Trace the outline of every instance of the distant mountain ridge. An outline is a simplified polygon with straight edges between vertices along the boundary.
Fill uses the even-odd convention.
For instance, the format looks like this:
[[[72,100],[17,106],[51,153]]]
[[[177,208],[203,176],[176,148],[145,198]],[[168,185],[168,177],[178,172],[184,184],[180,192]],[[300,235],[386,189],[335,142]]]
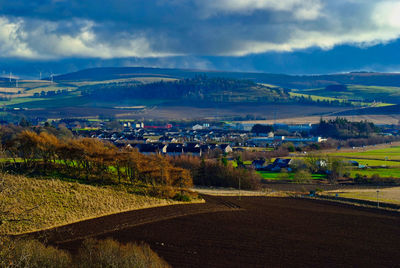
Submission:
[[[321,75],[294,75],[263,73],[214,71],[187,69],[152,68],[142,67],[103,67],[99,68],[85,69],[80,71],[54,76],[54,80],[59,82],[78,81],[95,81],[130,78],[141,77],[160,77],[181,79],[188,78],[192,78],[198,75],[205,75],[209,77],[220,77],[238,79],[244,79],[251,80],[258,83],[265,83],[287,88],[302,89],[315,88],[319,88],[337,84],[374,86],[381,86],[400,87],[400,73],[382,73],[360,72],[355,72],[339,74]]]

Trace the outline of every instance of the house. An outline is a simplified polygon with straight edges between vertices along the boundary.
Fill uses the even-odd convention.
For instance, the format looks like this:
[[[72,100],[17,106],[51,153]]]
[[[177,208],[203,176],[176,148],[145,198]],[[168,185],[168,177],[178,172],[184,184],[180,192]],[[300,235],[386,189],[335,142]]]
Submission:
[[[193,130],[202,130],[203,128],[203,126],[198,124],[197,124],[193,126],[192,129]]]
[[[183,151],[185,154],[189,154],[189,155],[201,157],[202,156],[202,152],[201,148],[197,147],[183,147]]]
[[[176,143],[177,141],[177,139],[172,137],[162,136],[164,137],[160,137],[159,139],[159,143],[160,142]]]
[[[137,148],[139,152],[146,155],[155,154],[159,154],[160,152],[159,148],[153,144],[148,144],[142,143],[144,144],[138,144],[134,147]]]
[[[185,144],[185,147],[188,148],[199,148],[202,146],[198,143],[194,142],[189,142]]]
[[[258,169],[263,168],[265,164],[266,160],[265,162],[265,159],[259,159],[257,160],[253,160],[252,163],[252,167],[257,170]]]
[[[326,168],[328,163],[327,162],[326,160],[322,159],[318,160],[316,162],[317,167],[320,168]]]
[[[265,166],[265,170],[276,172],[278,172],[282,170],[282,169],[286,169],[289,171],[291,171],[290,164],[292,163],[292,159],[288,159],[276,158],[274,162],[266,167]]]
[[[203,153],[207,153],[205,154],[209,153],[210,149],[210,146],[207,144],[203,144],[205,145],[200,145],[199,149],[200,148],[202,152]]]
[[[168,144],[165,153],[170,156],[179,156],[183,154],[183,148],[182,144]]]
[[[232,147],[228,144],[220,144],[218,147],[223,151],[221,152],[228,153],[229,153],[233,151]]]
[[[288,159],[276,158],[274,162],[273,163],[275,166],[279,166],[281,168],[289,168],[290,165],[292,161],[292,159]]]

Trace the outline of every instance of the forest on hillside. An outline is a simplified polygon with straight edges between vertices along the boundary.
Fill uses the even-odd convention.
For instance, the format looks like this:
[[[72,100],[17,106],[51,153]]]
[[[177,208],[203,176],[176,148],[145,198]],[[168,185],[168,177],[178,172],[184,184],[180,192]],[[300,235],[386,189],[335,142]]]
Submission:
[[[79,88],[84,96],[86,96],[93,100],[104,101],[114,101],[134,99],[159,100],[167,102],[176,101],[183,101],[201,103],[286,103],[298,103],[312,105],[322,105],[347,106],[351,104],[334,100],[312,100],[311,97],[299,96],[290,96],[290,90],[278,87],[271,87],[259,84],[251,80],[227,79],[229,78],[208,77],[204,75],[199,75],[193,78],[171,81],[162,81],[144,84],[136,81],[105,83],[83,86]]]
[[[206,101],[213,102],[251,102],[260,101],[264,102],[283,101],[289,99],[288,91],[281,88],[272,88],[256,84],[252,81],[221,78],[209,78],[205,76],[196,76],[195,78],[185,79],[168,82],[163,81],[145,84],[140,84],[136,82],[120,82],[87,86],[81,88],[83,95],[87,95],[99,100],[136,99],[150,99],[173,100]]]

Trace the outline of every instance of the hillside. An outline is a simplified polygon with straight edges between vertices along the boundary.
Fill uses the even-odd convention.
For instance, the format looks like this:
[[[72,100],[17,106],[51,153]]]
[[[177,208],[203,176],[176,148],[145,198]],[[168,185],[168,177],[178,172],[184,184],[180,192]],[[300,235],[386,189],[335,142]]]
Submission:
[[[0,221],[4,222],[0,226],[0,234],[27,232],[74,222],[81,220],[124,211],[142,208],[161,206],[173,204],[178,202],[133,194],[128,193],[122,190],[117,190],[110,187],[99,187],[55,180],[35,179],[21,176],[1,175],[4,180],[2,187],[6,190],[0,191],[0,205],[1,211],[9,211],[13,214],[19,215],[22,221],[5,221],[0,213]]]
[[[57,76],[53,77],[55,81],[61,81],[65,82],[72,81],[92,81],[112,79],[117,79],[133,77],[156,77],[175,78],[179,79],[186,78],[192,78],[198,75],[206,75],[209,77],[219,77],[239,79],[246,79],[261,83],[265,83],[287,88],[305,89],[323,87],[334,84],[345,84],[371,86],[389,86],[393,87],[400,86],[400,74],[396,73],[380,73],[358,72],[338,74],[322,75],[294,75],[263,73],[239,72],[211,71],[184,69],[167,69],[155,68],[133,67],[126,67],[122,68],[99,68],[87,69],[72,73]]]
[[[180,119],[212,117],[218,116],[224,118],[251,115],[266,117],[269,112],[262,108],[254,110],[254,105],[279,105],[269,108],[276,112],[276,119],[286,118],[287,110],[291,110],[293,115],[322,116],[347,110],[349,106],[360,107],[377,107],[400,103],[400,74],[364,73],[353,73],[330,75],[298,76],[279,74],[227,72],[183,69],[169,69],[134,67],[125,68],[96,68],[55,76],[53,82],[48,80],[22,80],[9,82],[6,78],[0,81],[0,104],[5,108],[4,120],[12,121],[22,115],[29,117],[49,118],[76,117],[96,117],[100,115],[127,118],[158,118],[164,113],[163,119]],[[385,109],[376,110],[371,108],[362,112],[370,114],[387,114]],[[327,85],[346,85],[336,90],[326,90]],[[195,108],[204,109],[192,115],[188,114]],[[139,106],[145,108],[140,110],[130,109]],[[293,105],[302,106],[301,110]]]
[[[143,84],[136,81],[123,82],[100,84],[85,86],[79,88],[84,96],[88,96],[92,99],[103,101],[114,101],[131,99],[158,100],[162,102],[182,100],[188,101],[203,102],[235,103],[242,102],[292,102],[296,98],[291,98],[287,91],[281,88],[275,87],[274,88],[261,85],[249,80],[243,80],[220,78],[209,78],[205,76],[197,76],[193,78],[174,81],[163,81]]]

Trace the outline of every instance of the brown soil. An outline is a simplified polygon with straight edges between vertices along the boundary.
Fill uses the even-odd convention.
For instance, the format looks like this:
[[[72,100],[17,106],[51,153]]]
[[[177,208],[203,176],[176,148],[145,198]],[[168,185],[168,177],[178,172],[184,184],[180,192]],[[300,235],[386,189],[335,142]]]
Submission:
[[[86,236],[95,236],[99,238],[111,237],[123,242],[143,241],[149,244],[154,250],[174,267],[327,267],[400,267],[400,215],[395,212],[382,211],[366,208],[358,208],[346,205],[313,200],[263,197],[229,197],[205,197],[208,203],[157,208],[128,212],[74,224],[44,233],[50,243],[73,252],[79,247],[82,238]]]

